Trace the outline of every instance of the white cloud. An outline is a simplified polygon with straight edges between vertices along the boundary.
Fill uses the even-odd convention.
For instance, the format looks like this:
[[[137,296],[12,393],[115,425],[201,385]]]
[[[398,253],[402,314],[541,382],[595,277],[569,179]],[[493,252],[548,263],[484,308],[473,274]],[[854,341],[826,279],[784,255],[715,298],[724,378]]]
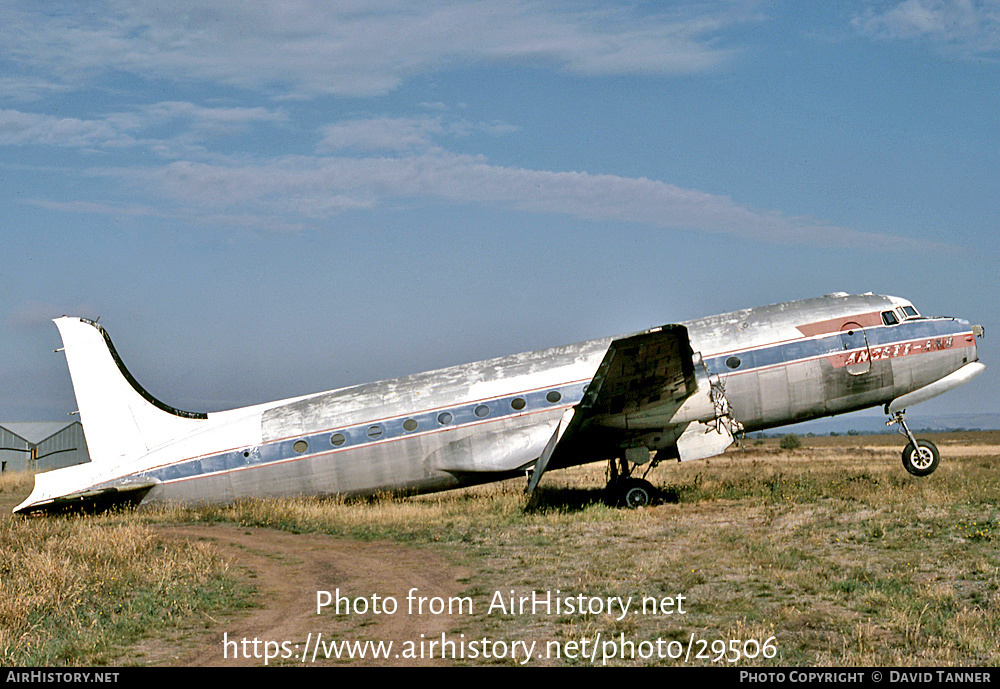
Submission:
[[[0,109],[0,144],[14,145],[37,144],[74,147],[127,146],[137,143],[134,138],[122,131],[120,127],[108,119],[90,120],[23,112],[9,109]]]
[[[415,199],[433,202],[488,205],[536,213],[565,215],[587,220],[639,223],[654,227],[695,231],[769,242],[838,247],[865,246],[871,249],[924,250],[940,247],[910,239],[862,232],[817,221],[747,208],[724,196],[710,194],[644,178],[537,170],[492,165],[481,156],[456,155],[436,149],[397,157],[288,157],[254,164],[232,163],[176,162],[160,168],[93,170],[93,174],[115,177],[148,193],[164,194],[196,216],[195,207],[214,213],[237,209],[263,217],[319,220],[347,209],[366,208]]]
[[[433,145],[432,135],[443,133],[443,127],[440,118],[423,117],[419,118],[394,118],[382,117],[376,118],[350,120],[336,123],[322,128],[323,138],[318,147],[319,152],[327,152],[345,149],[354,149],[362,151],[402,151],[427,148]]]
[[[174,155],[209,137],[244,131],[251,123],[282,123],[288,119],[282,111],[263,108],[209,108],[182,102],[162,102],[131,112],[118,112],[94,119],[71,118],[0,108],[0,145],[26,145],[33,144],[77,148],[101,148],[143,145],[163,155]],[[137,138],[138,133],[151,127],[169,122],[179,122],[183,130],[172,139]]]
[[[152,207],[134,204],[122,205],[114,205],[105,203],[82,201],[59,202],[43,199],[26,199],[22,203],[31,206],[69,213],[78,213],[136,217],[165,217],[162,212]]]
[[[244,131],[247,125],[255,123],[283,123],[288,121],[288,115],[281,109],[276,110],[259,107],[206,107],[187,102],[168,101],[154,104],[143,108],[143,113],[153,121],[164,121],[180,119],[189,122],[194,129],[204,132],[225,133]]]
[[[741,3],[693,4],[649,14],[629,5],[608,5],[594,1],[560,4],[522,0],[434,0],[419,3],[358,0],[337,3],[275,0],[228,4],[205,0],[177,4],[138,0],[107,1],[74,14],[72,7],[45,13],[46,5],[0,6],[0,55],[23,72],[44,74],[49,81],[74,85],[116,71],[172,80],[199,80],[304,97],[325,94],[365,96],[387,93],[414,75],[486,62],[529,62],[583,74],[687,74],[719,67],[730,59],[734,50],[720,45],[721,35],[730,27],[751,19]]]
[[[885,40],[921,39],[930,41],[945,51],[958,54],[963,57],[987,57],[1000,51],[1000,0],[905,0],[882,12],[868,11],[863,15],[855,18],[853,24],[862,33]]]
[[[0,77],[0,97],[19,102],[33,102],[52,95],[67,92],[71,90],[67,85],[58,83],[32,76],[8,76]]]
[[[411,117],[395,118],[383,117],[347,120],[326,126],[321,129],[323,137],[317,148],[320,153],[334,152],[347,149],[366,152],[381,151],[417,151],[436,147],[435,137],[467,137],[478,131],[496,136],[516,131],[516,127],[501,122],[477,123],[462,119],[455,120],[438,117]]]
[[[18,74],[38,73],[38,83],[86,86],[123,71],[150,80],[244,87],[279,97],[313,97],[325,94],[361,96],[387,93],[412,76],[488,62],[538,65],[583,74],[682,74],[718,68],[733,57],[724,34],[738,23],[755,20],[742,2],[693,3],[647,13],[641,5],[580,2],[572,4],[495,0],[433,0],[421,3],[354,0],[345,3],[268,1],[228,4],[205,0],[176,4],[137,0],[108,1],[99,11],[74,13],[73,7],[45,15],[32,4],[0,5],[0,58],[15,66]],[[341,212],[412,201],[484,205],[600,221],[628,222],[782,242],[841,246],[861,243],[884,246],[906,240],[862,233],[809,219],[750,209],[727,198],[643,178],[497,166],[482,158],[445,151],[445,140],[481,132],[498,135],[514,129],[503,122],[473,122],[452,116],[442,103],[424,102],[425,116],[345,119],[322,128],[316,154],[238,161],[224,154],[216,136],[246,131],[254,126],[286,126],[292,119],[284,109],[201,105],[177,99],[147,105],[117,106],[119,111],[88,120],[0,109],[0,145],[44,144],[85,148],[144,145],[152,154],[177,161],[167,165],[142,167],[123,163],[89,173],[114,178],[145,196],[145,205],[125,206],[98,200],[74,206],[80,212],[130,212],[147,207],[168,216],[294,231]],[[949,5],[941,0],[911,0],[898,6],[899,16],[869,14],[862,31],[902,35],[904,25],[918,26],[913,9]],[[304,122],[311,105],[291,109],[300,117],[288,130],[316,131]],[[933,32],[938,21],[931,16],[920,31]]]

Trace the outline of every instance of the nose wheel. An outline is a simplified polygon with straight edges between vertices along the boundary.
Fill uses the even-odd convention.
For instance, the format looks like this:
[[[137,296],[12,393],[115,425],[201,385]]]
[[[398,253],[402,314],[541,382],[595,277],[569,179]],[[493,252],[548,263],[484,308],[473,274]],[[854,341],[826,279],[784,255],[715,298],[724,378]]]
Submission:
[[[932,442],[925,440],[918,440],[916,446],[911,442],[907,444],[902,453],[902,463],[908,472],[916,476],[927,476],[937,468],[939,461],[939,451]]]
[[[900,424],[899,432],[910,440],[902,452],[902,462],[905,469],[912,475],[921,477],[926,476],[934,472],[939,464],[940,458],[939,451],[932,441],[916,439],[906,424],[904,415],[906,411],[898,411],[887,425]]]

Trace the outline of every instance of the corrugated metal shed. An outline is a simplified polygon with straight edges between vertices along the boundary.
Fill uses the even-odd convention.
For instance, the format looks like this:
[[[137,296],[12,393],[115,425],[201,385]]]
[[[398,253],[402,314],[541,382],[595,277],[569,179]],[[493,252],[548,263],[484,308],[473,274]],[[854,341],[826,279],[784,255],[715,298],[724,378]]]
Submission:
[[[23,471],[27,469],[31,454],[32,444],[28,441],[7,428],[0,426],[0,472],[11,471]]]
[[[4,462],[0,469],[6,471],[17,471],[30,470],[42,472],[65,467],[90,461],[82,426],[79,421],[67,422],[20,422],[0,423],[0,462]]]

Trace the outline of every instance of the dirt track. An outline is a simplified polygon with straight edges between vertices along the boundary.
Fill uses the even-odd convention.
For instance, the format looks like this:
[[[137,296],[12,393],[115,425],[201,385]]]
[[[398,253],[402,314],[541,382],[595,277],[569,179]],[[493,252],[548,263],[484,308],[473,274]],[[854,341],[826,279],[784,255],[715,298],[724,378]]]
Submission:
[[[336,591],[353,597],[394,596],[403,608],[408,590],[417,587],[421,596],[457,596],[463,586],[458,580],[466,574],[432,552],[385,543],[358,542],[317,534],[296,534],[260,528],[249,529],[227,525],[163,527],[156,529],[166,539],[208,540],[233,565],[245,571],[257,589],[261,606],[241,618],[209,621],[207,631],[179,654],[176,646],[157,648],[146,646],[138,663],[186,666],[263,666],[263,658],[224,658],[223,633],[231,640],[249,639],[246,648],[253,655],[252,639],[259,639],[258,655],[263,656],[263,641],[290,642],[300,655],[308,637],[322,633],[324,641],[361,639],[403,641],[432,637],[456,628],[458,621],[447,615],[408,615],[402,609],[394,615],[336,616],[332,611],[316,615],[317,591]],[[315,664],[390,665],[418,665],[432,662],[399,658],[377,661],[315,661]],[[289,664],[302,662],[295,658],[271,663]]]

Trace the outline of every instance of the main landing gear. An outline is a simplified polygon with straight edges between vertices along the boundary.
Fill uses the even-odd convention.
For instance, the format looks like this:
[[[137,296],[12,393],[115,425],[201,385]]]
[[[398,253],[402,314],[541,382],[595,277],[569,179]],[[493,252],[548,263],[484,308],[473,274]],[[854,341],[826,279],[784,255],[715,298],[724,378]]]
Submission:
[[[899,432],[910,440],[902,452],[902,462],[905,469],[914,476],[926,476],[934,472],[939,463],[940,457],[937,447],[931,442],[927,440],[917,440],[907,426],[905,420],[905,410],[896,412],[887,425],[900,424]]]
[[[650,505],[658,495],[657,489],[649,482],[643,478],[632,478],[631,473],[631,467],[628,461],[623,458],[609,460],[608,479],[606,490],[609,503],[629,508],[636,508]]]

